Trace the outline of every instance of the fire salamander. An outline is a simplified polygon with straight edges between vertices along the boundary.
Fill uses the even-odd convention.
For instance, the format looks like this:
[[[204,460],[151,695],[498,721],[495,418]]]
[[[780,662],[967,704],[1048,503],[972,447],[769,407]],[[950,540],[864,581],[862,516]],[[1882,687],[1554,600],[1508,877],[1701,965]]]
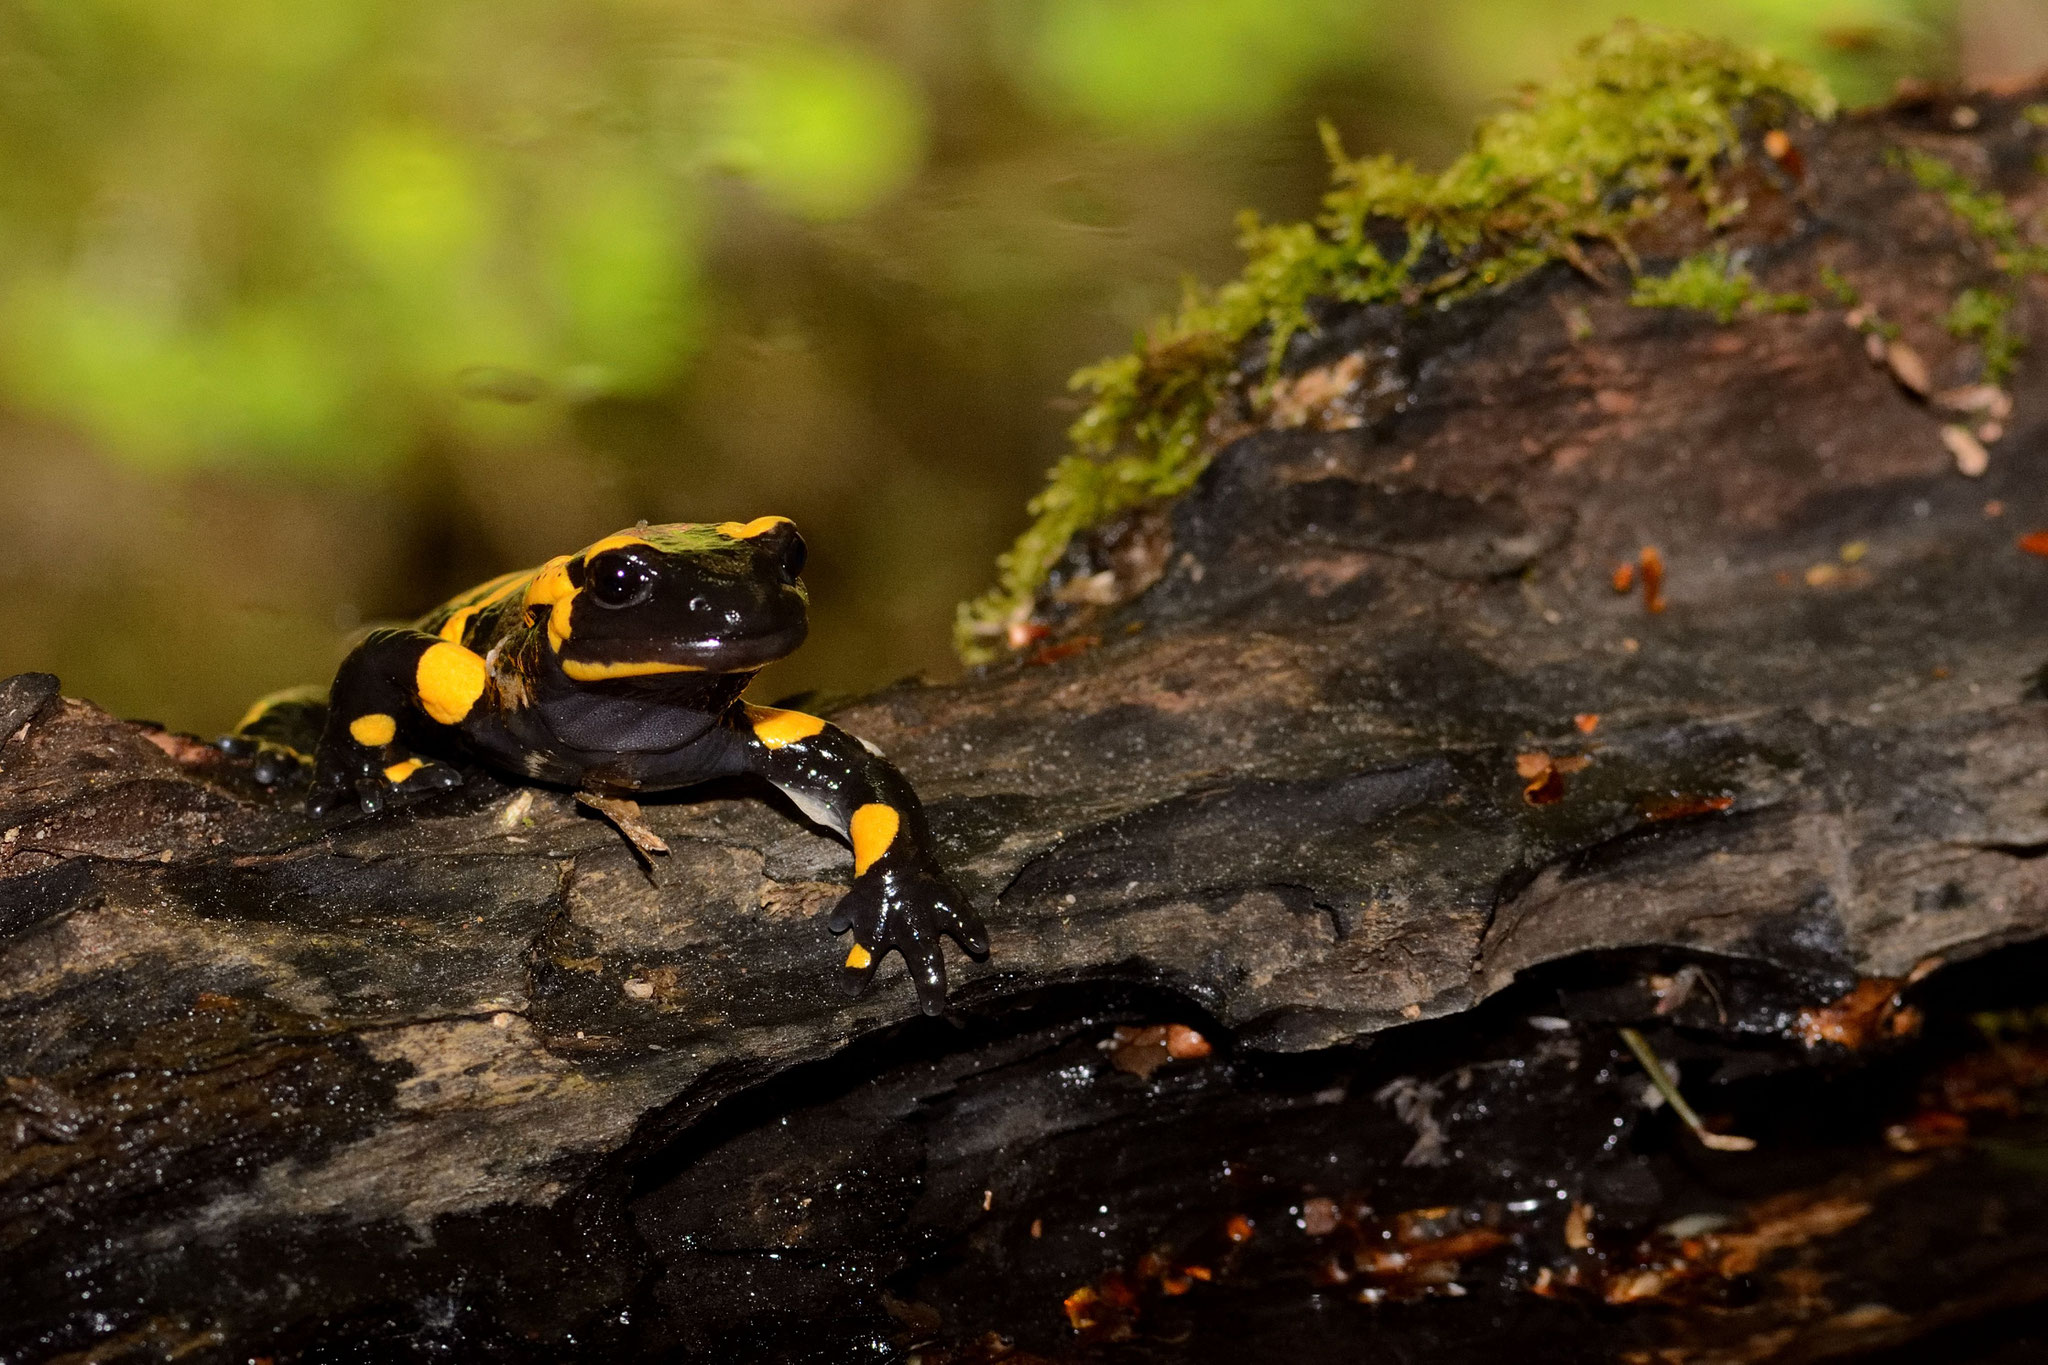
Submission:
[[[297,689],[260,700],[222,745],[255,760],[258,779],[272,785],[311,765],[308,809],[317,815],[352,803],[374,813],[395,796],[460,785],[461,773],[443,759],[466,756],[525,778],[612,795],[675,789],[722,777],[753,774],[778,787],[809,817],[851,843],[855,876],[829,927],[854,932],[841,977],[852,994],[865,990],[883,953],[902,952],[926,1013],[942,1012],[947,987],[941,934],[977,958],[987,952],[984,925],[938,864],[925,815],[909,783],[876,749],[817,717],[740,700],[755,671],[793,651],[806,636],[805,543],[787,518],[765,517],[747,523],[640,525],[532,570],[508,574],[458,596],[407,627],[376,630],[345,658],[330,689]]]

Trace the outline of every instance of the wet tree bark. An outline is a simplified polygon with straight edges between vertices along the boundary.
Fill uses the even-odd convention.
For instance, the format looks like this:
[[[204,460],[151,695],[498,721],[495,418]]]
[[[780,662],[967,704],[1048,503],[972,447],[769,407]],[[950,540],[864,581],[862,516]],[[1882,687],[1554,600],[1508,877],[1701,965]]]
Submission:
[[[207,746],[112,718],[29,674],[0,687],[0,1360],[818,1359],[909,1353],[926,1360],[1353,1358],[1363,1343],[1438,1361],[1478,1358],[1510,1330],[1531,1359],[1806,1360],[1862,1354],[1943,1329],[1947,1359],[2017,1359],[2042,1341],[2019,1310],[2048,1293],[2039,943],[2048,927],[2048,560],[2021,538],[2048,529],[2048,365],[2024,358],[2009,395],[1982,391],[1983,350],[1941,323],[1965,287],[2011,288],[2017,332],[2048,341],[2044,293],[1886,158],[1901,144],[1935,151],[2005,196],[2021,224],[2048,202],[2023,99],[1937,100],[1795,132],[1800,155],[1741,173],[1751,208],[1726,239],[1768,288],[1814,295],[1809,312],[1714,318],[1632,307],[1611,254],[1441,314],[1329,308],[1288,353],[1279,401],[1242,406],[1198,488],[1077,545],[1046,593],[1029,655],[954,685],[896,687],[837,716],[905,767],[994,936],[987,964],[955,964],[956,1019],[924,1021],[893,963],[867,999],[839,998],[822,917],[850,877],[846,853],[750,790],[646,805],[670,852],[650,873],[613,830],[565,795],[491,780],[381,817],[311,821]],[[1709,1120],[1758,1141],[1753,1153],[1707,1151],[1657,1108],[1616,1026],[1641,1029]],[[1652,268],[1710,240],[1683,204],[1634,244]],[[1859,292],[1856,312],[1815,283],[1825,265]]]

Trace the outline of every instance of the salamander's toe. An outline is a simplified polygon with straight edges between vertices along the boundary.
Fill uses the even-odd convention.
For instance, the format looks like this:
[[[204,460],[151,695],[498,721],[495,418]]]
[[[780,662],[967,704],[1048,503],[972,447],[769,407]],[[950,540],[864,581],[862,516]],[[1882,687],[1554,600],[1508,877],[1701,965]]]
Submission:
[[[848,997],[857,997],[865,993],[871,986],[879,956],[877,952],[856,940],[851,946],[839,974],[842,989]]]
[[[937,1016],[945,1013],[947,1004],[947,982],[943,951],[937,935],[928,938],[916,937],[901,944],[923,1011],[926,1015]]]
[[[977,959],[985,958],[989,951],[987,931],[977,912],[964,898],[950,897],[942,906],[942,929],[970,956]]]
[[[842,981],[853,991],[866,990],[880,958],[892,950],[901,952],[924,1013],[936,1015],[946,1012],[947,974],[943,941],[949,936],[971,955],[981,956],[987,953],[987,934],[970,901],[940,875],[925,866],[889,866],[885,859],[860,875],[829,918],[834,932],[852,931],[853,944],[842,972]]]

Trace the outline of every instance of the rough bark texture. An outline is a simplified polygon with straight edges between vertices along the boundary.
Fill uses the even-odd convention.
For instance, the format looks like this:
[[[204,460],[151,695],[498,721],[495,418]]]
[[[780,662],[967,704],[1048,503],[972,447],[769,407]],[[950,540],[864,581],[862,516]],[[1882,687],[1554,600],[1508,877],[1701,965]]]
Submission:
[[[2023,1359],[2036,1328],[1995,1315],[2048,1294],[2038,1074],[2014,1070],[1996,1129],[1879,1142],[1886,1125],[1968,1110],[1946,1078],[1973,1064],[1964,1015],[2042,998],[2025,942],[2048,931],[2048,562],[2014,543],[2048,524],[2048,364],[2024,360],[1986,475],[1959,476],[1936,410],[1872,360],[1839,306],[1735,320],[1644,309],[1562,267],[1442,315],[1330,309],[1289,354],[1309,423],[1236,434],[1191,495],[1076,547],[1062,580],[1109,574],[1031,662],[942,687],[901,686],[837,716],[895,757],[922,790],[949,859],[990,915],[992,960],[955,966],[957,1021],[923,1021],[895,963],[865,1000],[838,998],[822,916],[850,875],[845,853],[751,791],[648,804],[647,821],[675,850],[653,869],[566,794],[472,785],[385,816],[312,822],[212,750],[111,718],[29,674],[0,687],[0,1360],[878,1358],[1352,1358],[1365,1347],[1446,1361],[1494,1354],[1507,1330],[1537,1359],[1803,1360],[1875,1350],[1967,1321],[1952,1358]],[[1821,264],[1846,276],[1949,388],[1977,380],[1982,356],[1939,325],[1960,289],[1995,278],[1986,246],[1885,158],[1901,143],[1938,150],[2027,215],[2048,201],[2031,159],[2048,148],[2015,100],[1978,100],[1969,134],[1944,100],[1803,132],[1801,176],[1753,173],[1734,240],[1766,286],[1814,293]],[[1634,1022],[1761,1151],[1705,1154],[1656,1113],[1612,1025]],[[1703,1211],[1766,1245],[1753,1264],[1612,1289],[1649,1229]],[[1886,984],[1864,1015],[1828,1003],[1933,959],[1922,1040],[1861,1064],[1837,1041],[1911,1032]],[[1145,1040],[1099,1049],[1115,1022],[1194,1024],[1218,1050],[1141,1077]],[[1609,580],[1649,544],[1669,567],[1661,613]],[[1636,248],[1654,260],[1706,241],[1698,216],[1677,210]],[[1446,1247],[1437,1279],[1367,1260],[1374,1247]],[[2048,341],[2039,282],[2020,282],[2014,329]],[[1707,980],[1680,1003],[1667,977],[1689,963]]]

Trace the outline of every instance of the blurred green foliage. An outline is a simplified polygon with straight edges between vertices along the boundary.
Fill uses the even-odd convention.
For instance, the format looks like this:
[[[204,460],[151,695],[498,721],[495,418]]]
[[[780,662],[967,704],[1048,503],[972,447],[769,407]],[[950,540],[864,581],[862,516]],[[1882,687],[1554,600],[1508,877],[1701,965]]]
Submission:
[[[577,401],[660,391],[702,343],[703,176],[720,168],[754,179],[773,203],[806,219],[847,219],[905,187],[928,143],[928,98],[903,67],[833,31],[837,7],[643,0],[340,0],[27,0],[9,8],[0,35],[0,232],[0,387],[19,406],[77,423],[115,455],[159,467],[240,460],[370,470],[402,459],[428,431],[487,445],[528,440]],[[1308,82],[1365,58],[1390,38],[1416,43],[1419,20],[1373,0],[1049,0],[1001,7],[1021,81],[1049,110],[1155,136],[1270,115]],[[1929,30],[1927,8],[1910,0],[1541,3],[1471,0],[1436,7],[1422,38],[1447,49],[1434,65],[1488,86],[1529,74],[1527,56],[1622,11],[1734,30],[1832,72],[1853,94],[1868,94],[1876,72],[1855,51],[1882,36],[1909,48]]]
[[[1383,4],[1346,0],[1050,0],[1033,18],[1029,35],[1030,66],[1043,98],[1054,111],[1078,113],[1110,126],[1169,136],[1216,123],[1254,119],[1279,109],[1306,79],[1357,61],[1371,51]]]
[[[433,431],[486,445],[528,440],[576,401],[661,390],[688,361],[702,335],[700,179],[716,126],[750,171],[806,212],[856,213],[907,175],[919,151],[918,108],[901,75],[875,60],[772,43],[719,69],[688,54],[718,45],[710,8],[610,4],[339,3],[49,0],[12,7],[3,40],[11,78],[0,84],[6,250],[2,386],[21,406],[78,423],[115,455],[162,467],[241,460],[365,471],[399,461]]]
[[[776,204],[805,217],[827,220],[855,215],[905,185],[915,170],[927,136],[925,106],[902,72],[867,54],[820,45],[780,51],[732,72],[719,120],[724,139],[720,150],[728,166],[756,181]]]
[[[1902,72],[1942,74],[1952,48],[1950,4],[1937,0],[1438,0],[692,0],[19,0],[0,9],[0,466],[17,488],[0,517],[0,667],[53,666],[114,704],[201,726],[235,714],[234,695],[315,673],[360,615],[417,610],[466,581],[610,529],[609,520],[795,510],[820,546],[821,623],[810,680],[862,686],[946,659],[946,600],[964,595],[1017,524],[1024,492],[1061,449],[1057,374],[1115,345],[1173,298],[1182,276],[1226,273],[1236,207],[1302,217],[1318,189],[1317,116],[1331,116],[1351,147],[1448,162],[1473,119],[1519,81],[1548,77],[1576,42],[1626,12],[1764,46],[1819,70],[1851,102],[1879,96]]]
[[[1686,30],[1767,50],[1819,73],[1846,104],[1868,103],[1886,95],[1899,74],[1936,70],[1948,46],[1954,6],[1922,0],[1522,0],[1518,3],[1453,0],[1444,19],[1464,81],[1495,92],[1528,77],[1533,53],[1553,62],[1564,47],[1621,19]]]

